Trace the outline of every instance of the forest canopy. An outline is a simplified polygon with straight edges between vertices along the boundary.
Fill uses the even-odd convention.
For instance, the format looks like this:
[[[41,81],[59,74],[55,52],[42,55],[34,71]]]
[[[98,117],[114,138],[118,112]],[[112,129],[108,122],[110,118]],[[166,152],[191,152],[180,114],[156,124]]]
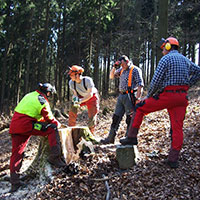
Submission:
[[[16,105],[25,93],[34,90],[39,82],[49,82],[55,85],[57,89],[59,102],[65,102],[69,97],[68,78],[66,72],[69,66],[76,64],[85,67],[85,74],[94,78],[95,84],[101,95],[105,96],[116,89],[115,84],[109,81],[109,73],[113,63],[122,54],[127,55],[134,63],[142,69],[146,86],[150,82],[158,61],[161,56],[161,52],[156,47],[157,42],[163,37],[174,36],[180,41],[180,51],[190,59],[200,64],[199,54],[200,38],[200,0],[194,0],[120,0],[46,0],[42,1],[30,0],[23,1],[15,0],[0,1],[0,4],[0,81],[0,91],[1,95],[0,104],[0,108],[1,112],[7,110],[11,106]]]

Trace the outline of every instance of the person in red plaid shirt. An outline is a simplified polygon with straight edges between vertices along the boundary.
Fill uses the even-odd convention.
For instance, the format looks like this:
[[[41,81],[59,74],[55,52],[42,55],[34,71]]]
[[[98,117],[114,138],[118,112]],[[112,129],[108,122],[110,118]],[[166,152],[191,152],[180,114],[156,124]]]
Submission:
[[[138,145],[137,136],[138,132],[144,116],[152,112],[158,111],[163,109],[167,109],[170,117],[171,127],[171,146],[168,157],[164,163],[173,168],[178,168],[178,163],[180,151],[182,147],[183,141],[183,123],[186,111],[188,104],[187,92],[189,88],[197,82],[200,78],[200,67],[178,52],[179,44],[178,40],[174,37],[170,37],[166,39],[162,39],[159,46],[162,50],[163,56],[159,62],[154,75],[150,84],[147,96],[140,101],[136,106],[136,112],[132,118],[132,123],[130,126],[127,137],[121,139],[120,142],[123,145]]]

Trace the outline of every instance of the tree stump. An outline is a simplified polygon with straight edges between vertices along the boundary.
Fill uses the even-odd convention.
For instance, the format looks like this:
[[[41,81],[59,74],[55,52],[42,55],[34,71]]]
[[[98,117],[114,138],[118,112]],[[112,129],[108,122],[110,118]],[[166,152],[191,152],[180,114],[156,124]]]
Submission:
[[[93,149],[93,144],[97,142],[91,133],[88,127],[87,127],[81,126],[83,127],[71,127],[63,128],[59,129],[59,133],[60,137],[61,145],[64,157],[67,165],[75,161],[79,158],[79,154],[84,146],[87,146],[90,150],[92,153]],[[52,177],[53,170],[51,166],[47,161],[47,160],[49,153],[50,147],[49,149],[48,139],[45,137],[41,137],[41,139],[39,145],[37,154],[33,161],[28,168],[24,173],[24,180],[28,177],[37,177],[41,180],[45,179],[51,179]]]
[[[52,174],[53,170],[51,166],[47,161],[48,155],[49,157],[49,152],[50,150],[48,141],[47,137],[41,137],[40,142],[39,144],[37,153],[34,159],[30,165],[27,169],[22,175],[22,179],[37,178],[41,180],[45,180],[50,179],[52,178]]]
[[[90,131],[88,127],[84,126],[79,126],[81,127],[75,126],[74,127],[70,127],[61,129],[59,129],[59,134],[60,136],[63,153],[66,163],[69,164],[74,161],[76,161],[79,157],[79,155],[83,147],[88,147],[91,152],[93,152],[93,144],[96,144],[97,142],[96,140]]]
[[[134,145],[117,145],[116,152],[116,158],[118,162],[120,170],[121,169],[127,169],[131,167],[135,164],[135,158],[136,158],[135,154],[135,150],[133,146]]]
[[[90,152],[94,152],[93,144],[97,144],[98,143],[90,131],[88,127],[84,126],[79,126],[81,127],[75,126],[77,127],[70,127],[59,129],[59,132],[62,150],[63,151],[63,155],[67,165],[79,159],[79,155],[85,146]],[[20,177],[23,181],[32,180],[30,179],[39,180],[40,184],[41,185],[45,184],[53,179],[53,173],[55,169],[55,168],[50,165],[47,160],[49,153],[50,150],[48,141],[47,137],[41,137],[37,153],[31,164],[29,166],[21,175]],[[6,176],[0,178],[1,181],[9,181],[10,177],[6,175]]]

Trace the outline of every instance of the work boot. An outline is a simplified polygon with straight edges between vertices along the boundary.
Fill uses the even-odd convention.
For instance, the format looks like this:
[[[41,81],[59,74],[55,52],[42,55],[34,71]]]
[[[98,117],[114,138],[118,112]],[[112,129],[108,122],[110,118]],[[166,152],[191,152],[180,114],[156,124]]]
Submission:
[[[172,168],[178,168],[179,164],[178,163],[179,155],[180,151],[172,148],[171,147],[167,160],[166,160],[163,162]]]
[[[165,164],[174,169],[179,167],[179,165],[178,161],[169,161],[167,158],[165,161],[164,159],[164,164]]]
[[[50,152],[50,154],[48,160],[49,163],[58,168],[65,167],[66,165],[66,164],[62,158],[61,149],[59,146],[60,145],[58,145],[51,147]]]
[[[128,135],[129,128],[131,121],[131,115],[127,115],[126,118],[127,129],[126,132],[125,137],[129,136]]]
[[[10,175],[10,178],[11,188],[9,192],[11,193],[15,192],[21,187],[25,186],[25,184],[24,183],[20,181],[20,174],[16,172],[12,172]]]
[[[121,122],[122,118],[122,116],[117,116],[119,115],[114,114],[112,118],[112,122],[109,134],[107,138],[101,140],[100,143],[104,144],[108,144],[112,143],[113,144],[115,139],[116,133],[117,129],[118,130],[120,122]]]
[[[105,144],[113,144],[115,140],[116,133],[115,130],[111,129],[111,130],[107,138],[101,140],[100,143]]]
[[[54,156],[50,156],[48,159],[48,161],[49,163],[57,168],[65,167],[66,165],[63,161],[59,156],[53,157]]]
[[[133,137],[125,137],[120,139],[120,143],[123,145],[137,145],[138,143],[137,138],[135,137],[131,138]]]
[[[11,193],[15,192],[20,188],[25,186],[25,184],[21,182],[15,184],[11,184],[11,188],[9,192]]]

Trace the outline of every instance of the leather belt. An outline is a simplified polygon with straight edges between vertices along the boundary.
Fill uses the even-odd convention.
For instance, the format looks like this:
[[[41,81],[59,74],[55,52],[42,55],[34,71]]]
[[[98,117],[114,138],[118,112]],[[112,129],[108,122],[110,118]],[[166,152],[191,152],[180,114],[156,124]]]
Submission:
[[[187,91],[183,90],[165,90],[165,92],[178,93],[187,93]]]
[[[120,94],[127,94],[127,92],[125,92],[119,91]]]

